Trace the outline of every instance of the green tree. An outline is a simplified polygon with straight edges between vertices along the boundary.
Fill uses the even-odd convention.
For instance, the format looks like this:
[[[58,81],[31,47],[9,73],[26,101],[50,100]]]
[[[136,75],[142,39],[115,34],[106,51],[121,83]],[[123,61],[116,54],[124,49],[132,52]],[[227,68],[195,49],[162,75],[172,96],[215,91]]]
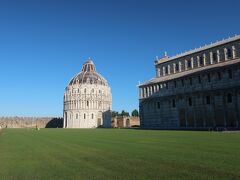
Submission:
[[[112,111],[112,117],[115,117],[119,115],[120,114],[116,111]]]
[[[135,117],[138,117],[139,115],[139,113],[137,109],[136,109],[132,111],[131,115]]]
[[[123,116],[129,116],[129,113],[124,111],[123,109],[120,115]]]

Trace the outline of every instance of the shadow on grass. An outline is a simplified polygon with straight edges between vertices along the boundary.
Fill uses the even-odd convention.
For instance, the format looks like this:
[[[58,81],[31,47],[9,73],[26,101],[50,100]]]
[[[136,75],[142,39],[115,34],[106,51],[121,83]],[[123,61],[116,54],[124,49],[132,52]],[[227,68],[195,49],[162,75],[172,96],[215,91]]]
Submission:
[[[51,119],[46,125],[45,128],[63,128],[63,118],[55,118]]]

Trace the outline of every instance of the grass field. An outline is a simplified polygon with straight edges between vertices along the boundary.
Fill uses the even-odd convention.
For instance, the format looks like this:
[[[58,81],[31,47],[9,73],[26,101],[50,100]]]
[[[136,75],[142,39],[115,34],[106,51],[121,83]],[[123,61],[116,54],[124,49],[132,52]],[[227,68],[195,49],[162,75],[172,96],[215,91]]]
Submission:
[[[235,133],[176,131],[133,130],[121,129],[89,129],[85,130],[69,129],[42,129],[39,131],[28,129],[4,129],[0,134],[0,179],[240,179],[240,133]]]

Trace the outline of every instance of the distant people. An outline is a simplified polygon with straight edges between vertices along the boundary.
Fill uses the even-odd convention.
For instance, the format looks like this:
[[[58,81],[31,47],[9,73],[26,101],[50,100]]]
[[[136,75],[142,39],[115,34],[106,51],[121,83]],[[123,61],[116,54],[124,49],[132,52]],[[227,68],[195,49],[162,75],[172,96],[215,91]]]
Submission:
[[[40,128],[38,128],[37,124],[36,126],[36,130],[38,130],[39,132]]]

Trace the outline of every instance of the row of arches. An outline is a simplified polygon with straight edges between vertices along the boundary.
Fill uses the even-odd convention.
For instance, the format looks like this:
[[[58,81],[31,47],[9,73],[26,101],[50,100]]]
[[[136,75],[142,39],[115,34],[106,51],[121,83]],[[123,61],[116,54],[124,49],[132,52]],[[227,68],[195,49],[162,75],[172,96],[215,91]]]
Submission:
[[[239,65],[232,68],[227,68],[220,70],[216,70],[211,72],[194,74],[195,75],[180,78],[171,80],[166,82],[162,82],[154,84],[150,84],[145,86],[139,87],[139,97],[142,98],[147,98],[157,94],[158,93],[165,93],[167,89],[171,91],[168,92],[171,92],[178,91],[182,89],[189,88],[190,91],[192,87],[195,87],[195,91],[196,89],[203,90],[202,86],[215,83],[213,84],[216,86],[220,86],[224,83],[229,83],[229,82],[234,80],[235,79],[240,78],[240,67]]]
[[[181,58],[176,60],[172,62],[165,65],[158,65],[156,69],[157,71],[157,77],[165,76],[168,75],[184,71],[200,67],[213,64],[218,63],[222,61],[226,61],[231,59],[235,59],[237,56],[237,51],[234,45],[232,46],[220,49],[209,51],[211,52],[206,52],[199,55],[195,55],[185,58],[187,59]]]
[[[73,101],[65,101],[64,104],[64,109],[66,110],[83,109],[96,109],[94,110],[109,109],[111,106],[110,101],[105,101],[89,100],[85,101],[79,100],[75,100]]]
[[[101,124],[102,126],[102,113],[100,110],[98,113],[90,112],[65,112],[64,115],[64,128],[92,128],[99,127]]]

